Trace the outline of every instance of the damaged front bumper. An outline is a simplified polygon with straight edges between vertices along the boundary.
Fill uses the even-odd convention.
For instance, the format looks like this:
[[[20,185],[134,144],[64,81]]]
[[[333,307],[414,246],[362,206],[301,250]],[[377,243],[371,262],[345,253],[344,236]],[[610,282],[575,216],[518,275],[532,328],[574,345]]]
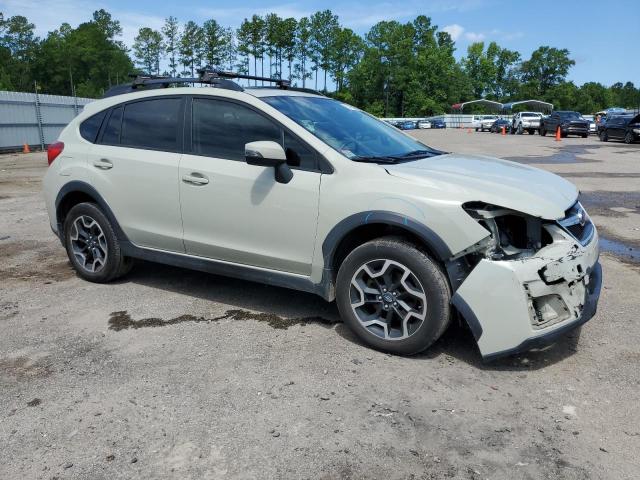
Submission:
[[[475,337],[484,360],[489,360],[551,343],[564,333],[583,324],[593,317],[596,311],[602,280],[602,271],[598,261],[599,245],[597,232],[593,228],[593,235],[584,246],[559,226],[551,227],[554,241],[530,257],[513,260],[498,260],[482,259],[462,282],[452,298],[452,302],[468,323]]]

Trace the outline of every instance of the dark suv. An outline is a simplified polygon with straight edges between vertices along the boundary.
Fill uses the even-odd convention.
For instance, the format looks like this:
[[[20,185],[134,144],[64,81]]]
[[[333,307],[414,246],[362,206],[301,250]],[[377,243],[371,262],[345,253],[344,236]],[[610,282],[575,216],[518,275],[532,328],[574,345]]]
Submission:
[[[640,139],[640,115],[620,115],[609,118],[600,131],[599,135],[601,141],[607,141],[610,139],[623,140],[625,143],[630,144]]]
[[[580,113],[573,111],[555,111],[550,116],[543,119],[540,126],[540,135],[545,136],[547,132],[552,134],[556,132],[559,126],[561,136],[566,137],[571,134],[574,135],[579,135],[586,139],[589,134],[589,123],[587,120],[583,119]]]

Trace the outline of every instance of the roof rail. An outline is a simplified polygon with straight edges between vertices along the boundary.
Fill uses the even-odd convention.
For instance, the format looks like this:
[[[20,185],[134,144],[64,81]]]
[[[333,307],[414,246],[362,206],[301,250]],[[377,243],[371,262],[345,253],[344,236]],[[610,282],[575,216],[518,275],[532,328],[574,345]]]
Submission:
[[[133,92],[139,89],[148,89],[167,88],[171,85],[176,84],[180,84],[197,83],[210,85],[214,87],[239,91],[244,90],[241,86],[228,79],[241,79],[265,81],[275,83],[277,88],[286,89],[290,88],[290,82],[284,79],[264,77],[244,74],[214,69],[207,67],[198,70],[199,77],[178,77],[160,76],[141,74],[130,74],[133,79],[132,83],[119,85],[112,87],[105,93],[103,98]]]

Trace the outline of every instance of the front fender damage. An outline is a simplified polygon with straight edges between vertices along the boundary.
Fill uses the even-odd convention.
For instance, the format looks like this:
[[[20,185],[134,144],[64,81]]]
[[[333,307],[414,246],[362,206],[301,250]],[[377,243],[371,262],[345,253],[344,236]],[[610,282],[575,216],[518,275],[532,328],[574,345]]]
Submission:
[[[459,285],[452,299],[453,304],[468,323],[484,359],[492,359],[536,346],[544,340],[553,338],[558,334],[591,318],[595,312],[601,279],[598,257],[598,244],[597,233],[587,246],[583,247],[570,237],[555,231],[555,241],[529,257],[509,260],[481,259]]]

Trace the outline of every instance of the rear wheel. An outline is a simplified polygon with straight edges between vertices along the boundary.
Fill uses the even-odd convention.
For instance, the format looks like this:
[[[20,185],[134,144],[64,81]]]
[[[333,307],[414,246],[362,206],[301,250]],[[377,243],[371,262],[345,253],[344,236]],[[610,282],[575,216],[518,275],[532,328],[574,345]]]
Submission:
[[[528,129],[527,131],[529,135],[533,135],[535,134],[535,130],[533,129]]]
[[[374,348],[392,353],[410,355],[426,349],[442,335],[450,321],[450,288],[443,271],[433,259],[414,245],[399,237],[383,237],[366,243],[352,251],[340,266],[337,281],[337,303],[341,316],[345,322],[360,339]]]
[[[517,127],[517,133],[518,135],[522,135],[523,133],[523,128],[521,124],[520,123]]]
[[[603,142],[607,142],[608,140],[608,135],[606,131],[607,130],[602,130],[599,136],[601,141]]]
[[[80,203],[72,208],[67,215],[64,222],[64,235],[65,245],[70,262],[80,277],[92,282],[103,283],[108,282],[129,272],[132,266],[132,260],[122,254],[119,241],[108,219],[94,203]]]
[[[541,127],[540,130],[540,135],[542,136],[546,136],[547,132],[545,128],[543,127]]]
[[[581,134],[582,138],[587,138],[588,136],[588,134],[582,134],[582,136]]]
[[[627,132],[624,138],[624,142],[627,144],[629,144],[633,143],[633,135],[631,132]]]

